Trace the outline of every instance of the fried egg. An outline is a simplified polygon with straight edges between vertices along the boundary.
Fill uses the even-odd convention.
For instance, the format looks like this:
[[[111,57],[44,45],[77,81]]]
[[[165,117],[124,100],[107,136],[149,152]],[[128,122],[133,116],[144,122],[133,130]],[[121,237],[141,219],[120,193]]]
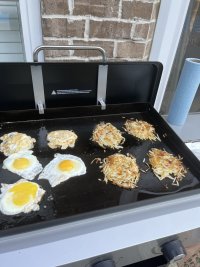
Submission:
[[[42,173],[40,174],[39,179],[47,179],[51,185],[53,187],[54,187],[72,177],[77,176],[84,175],[86,172],[86,167],[84,163],[80,158],[73,155],[67,154],[55,154],[55,158],[46,165]]]
[[[39,210],[39,206],[38,204],[41,200],[45,192],[37,183],[27,181],[23,179],[22,179],[17,182],[13,184],[2,184],[1,190],[0,201],[0,209],[3,214],[8,215],[15,215],[21,213],[21,212],[26,213]]]
[[[15,153],[11,155],[3,161],[3,168],[8,170],[28,180],[30,180],[34,179],[36,175],[40,173],[43,169],[43,167],[42,166],[34,155],[32,155],[33,151],[23,151],[21,152]]]
[[[0,151],[4,153],[5,156],[8,156],[14,153],[16,153],[20,151],[23,151],[31,149],[34,147],[34,142],[35,144],[36,140],[25,134],[16,132],[11,132],[0,137],[0,140],[4,141],[0,144]]]

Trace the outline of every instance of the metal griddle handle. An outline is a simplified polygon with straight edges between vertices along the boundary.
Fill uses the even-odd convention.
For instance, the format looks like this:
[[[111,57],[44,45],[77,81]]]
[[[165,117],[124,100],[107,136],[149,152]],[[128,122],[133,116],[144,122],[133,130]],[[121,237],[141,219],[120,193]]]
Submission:
[[[45,45],[41,45],[36,48],[33,53],[33,58],[34,62],[38,62],[38,53],[43,50],[95,50],[100,52],[102,56],[102,60],[104,64],[105,63],[107,59],[106,57],[106,53],[104,49],[100,47],[96,46],[75,46],[69,45],[63,46]]]

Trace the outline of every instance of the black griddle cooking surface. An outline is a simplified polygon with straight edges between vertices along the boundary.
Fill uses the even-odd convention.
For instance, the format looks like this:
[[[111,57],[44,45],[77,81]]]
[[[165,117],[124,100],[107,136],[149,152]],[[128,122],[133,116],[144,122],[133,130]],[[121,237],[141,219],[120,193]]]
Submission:
[[[55,221],[60,218],[71,218],[75,215],[81,215],[87,212],[96,211],[112,207],[116,207],[156,197],[158,202],[160,196],[172,194],[192,189],[199,188],[200,168],[200,164],[190,151],[176,135],[167,125],[157,112],[148,104],[129,104],[125,105],[110,105],[105,112],[96,107],[90,108],[82,108],[78,111],[73,109],[66,109],[59,113],[62,118],[51,119],[47,111],[44,119],[12,122],[3,122],[1,125],[1,135],[15,131],[24,133],[36,139],[36,143],[33,150],[35,155],[44,167],[47,164],[53,159],[55,153],[67,154],[71,154],[81,158],[85,163],[88,172],[85,175],[74,177],[53,188],[49,188],[48,182],[44,180],[37,181],[37,176],[35,181],[42,183],[45,190],[47,190],[45,199],[40,205],[48,207],[30,215],[20,215],[23,220],[16,220],[7,216],[0,214],[0,219],[1,229],[16,227],[22,225],[35,224],[36,222],[49,221]],[[141,176],[137,188],[132,190],[126,190],[118,187],[110,183],[106,184],[103,180],[103,175],[99,168],[99,163],[90,164],[94,158],[104,158],[119,151],[109,149],[105,150],[97,146],[90,141],[91,135],[95,126],[102,121],[111,123],[122,131],[126,140],[120,152],[124,154],[129,153],[135,156],[140,169],[146,169],[144,162],[144,158],[148,162],[147,152],[152,148],[157,148],[164,149],[169,152],[183,157],[183,161],[188,170],[185,178],[180,183],[179,187],[172,185],[172,181],[168,178],[160,182],[150,169],[145,173],[141,172]],[[149,141],[140,141],[129,135],[123,129],[125,121],[131,118],[144,120],[154,125],[155,129],[161,140],[153,142]],[[49,132],[61,129],[74,130],[79,137],[74,148],[63,150],[52,150],[47,146],[46,137]],[[1,152],[0,156],[1,160],[0,172],[1,182],[8,183],[13,183],[19,180],[19,176],[12,173],[7,170],[2,169],[2,163],[5,157]],[[50,196],[50,205],[48,196],[53,195],[53,201]]]

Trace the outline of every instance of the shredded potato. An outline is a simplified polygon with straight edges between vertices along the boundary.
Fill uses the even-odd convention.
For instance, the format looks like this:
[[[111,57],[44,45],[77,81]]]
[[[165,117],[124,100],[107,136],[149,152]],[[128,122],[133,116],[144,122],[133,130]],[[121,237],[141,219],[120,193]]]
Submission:
[[[75,144],[76,140],[79,137],[71,130],[57,130],[49,133],[47,137],[48,145],[50,148],[55,149],[57,148],[66,149],[69,147],[73,148]]]
[[[101,123],[97,125],[93,132],[91,140],[96,143],[101,147],[104,148],[109,147],[115,149],[119,149],[123,147],[119,145],[124,143],[125,139],[122,135],[120,131],[114,126],[110,123],[106,123],[102,122]]]
[[[107,183],[109,181],[114,184],[120,187],[128,189],[131,189],[136,187],[139,180],[140,175],[138,166],[136,162],[136,159],[132,156],[126,156],[122,154],[118,153],[117,152],[116,154],[109,156],[103,160],[103,164],[99,167],[102,168],[102,172],[104,173],[104,181]]]
[[[168,178],[173,180],[173,185],[175,185],[179,186],[179,183],[183,178],[187,172],[187,171],[182,162],[180,157],[176,157],[164,150],[156,149],[157,148],[152,148],[149,152],[149,161],[151,166],[154,173],[158,178],[160,180],[164,180],[162,179]]]
[[[134,136],[142,140],[154,140],[152,141],[160,140],[157,134],[156,135],[155,129],[152,125],[145,121],[141,120],[127,120],[125,123],[125,129],[129,134]]]

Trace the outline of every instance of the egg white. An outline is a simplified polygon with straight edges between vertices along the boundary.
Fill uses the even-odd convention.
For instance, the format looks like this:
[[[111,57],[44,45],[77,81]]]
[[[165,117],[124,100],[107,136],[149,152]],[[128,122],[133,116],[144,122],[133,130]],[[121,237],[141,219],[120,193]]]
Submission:
[[[39,176],[39,179],[46,179],[48,180],[52,187],[54,187],[63,182],[67,180],[72,177],[77,176],[84,175],[86,172],[86,167],[84,163],[80,158],[73,155],[67,154],[58,154],[58,153],[54,155],[54,159],[51,161],[50,161],[48,165],[46,165],[42,172]],[[63,171],[59,168],[59,164],[64,160],[69,160],[73,162],[74,166],[71,170],[67,171]]]
[[[27,151],[23,151],[16,153],[13,154],[6,158],[3,162],[3,168],[8,170],[28,180],[33,180],[37,174],[39,174],[43,169],[43,167],[42,166],[34,155],[32,155],[33,151],[29,151],[31,150]],[[16,169],[13,164],[16,159],[20,159],[18,158],[23,158],[27,159],[30,163],[30,164],[27,168],[21,169]]]
[[[36,186],[37,184],[37,192],[35,198],[31,198],[28,203],[25,204],[20,206],[14,204],[12,200],[13,194],[13,192],[9,192],[10,189],[17,184],[24,182],[28,182],[29,183],[30,182],[24,179],[22,179],[17,182],[13,184],[2,184],[1,190],[0,201],[0,209],[3,214],[8,215],[14,215],[18,214],[22,212],[24,213],[28,213],[32,211],[36,211],[40,208],[38,204],[42,198],[45,192],[46,191],[41,188],[40,188],[38,184],[34,183]]]

